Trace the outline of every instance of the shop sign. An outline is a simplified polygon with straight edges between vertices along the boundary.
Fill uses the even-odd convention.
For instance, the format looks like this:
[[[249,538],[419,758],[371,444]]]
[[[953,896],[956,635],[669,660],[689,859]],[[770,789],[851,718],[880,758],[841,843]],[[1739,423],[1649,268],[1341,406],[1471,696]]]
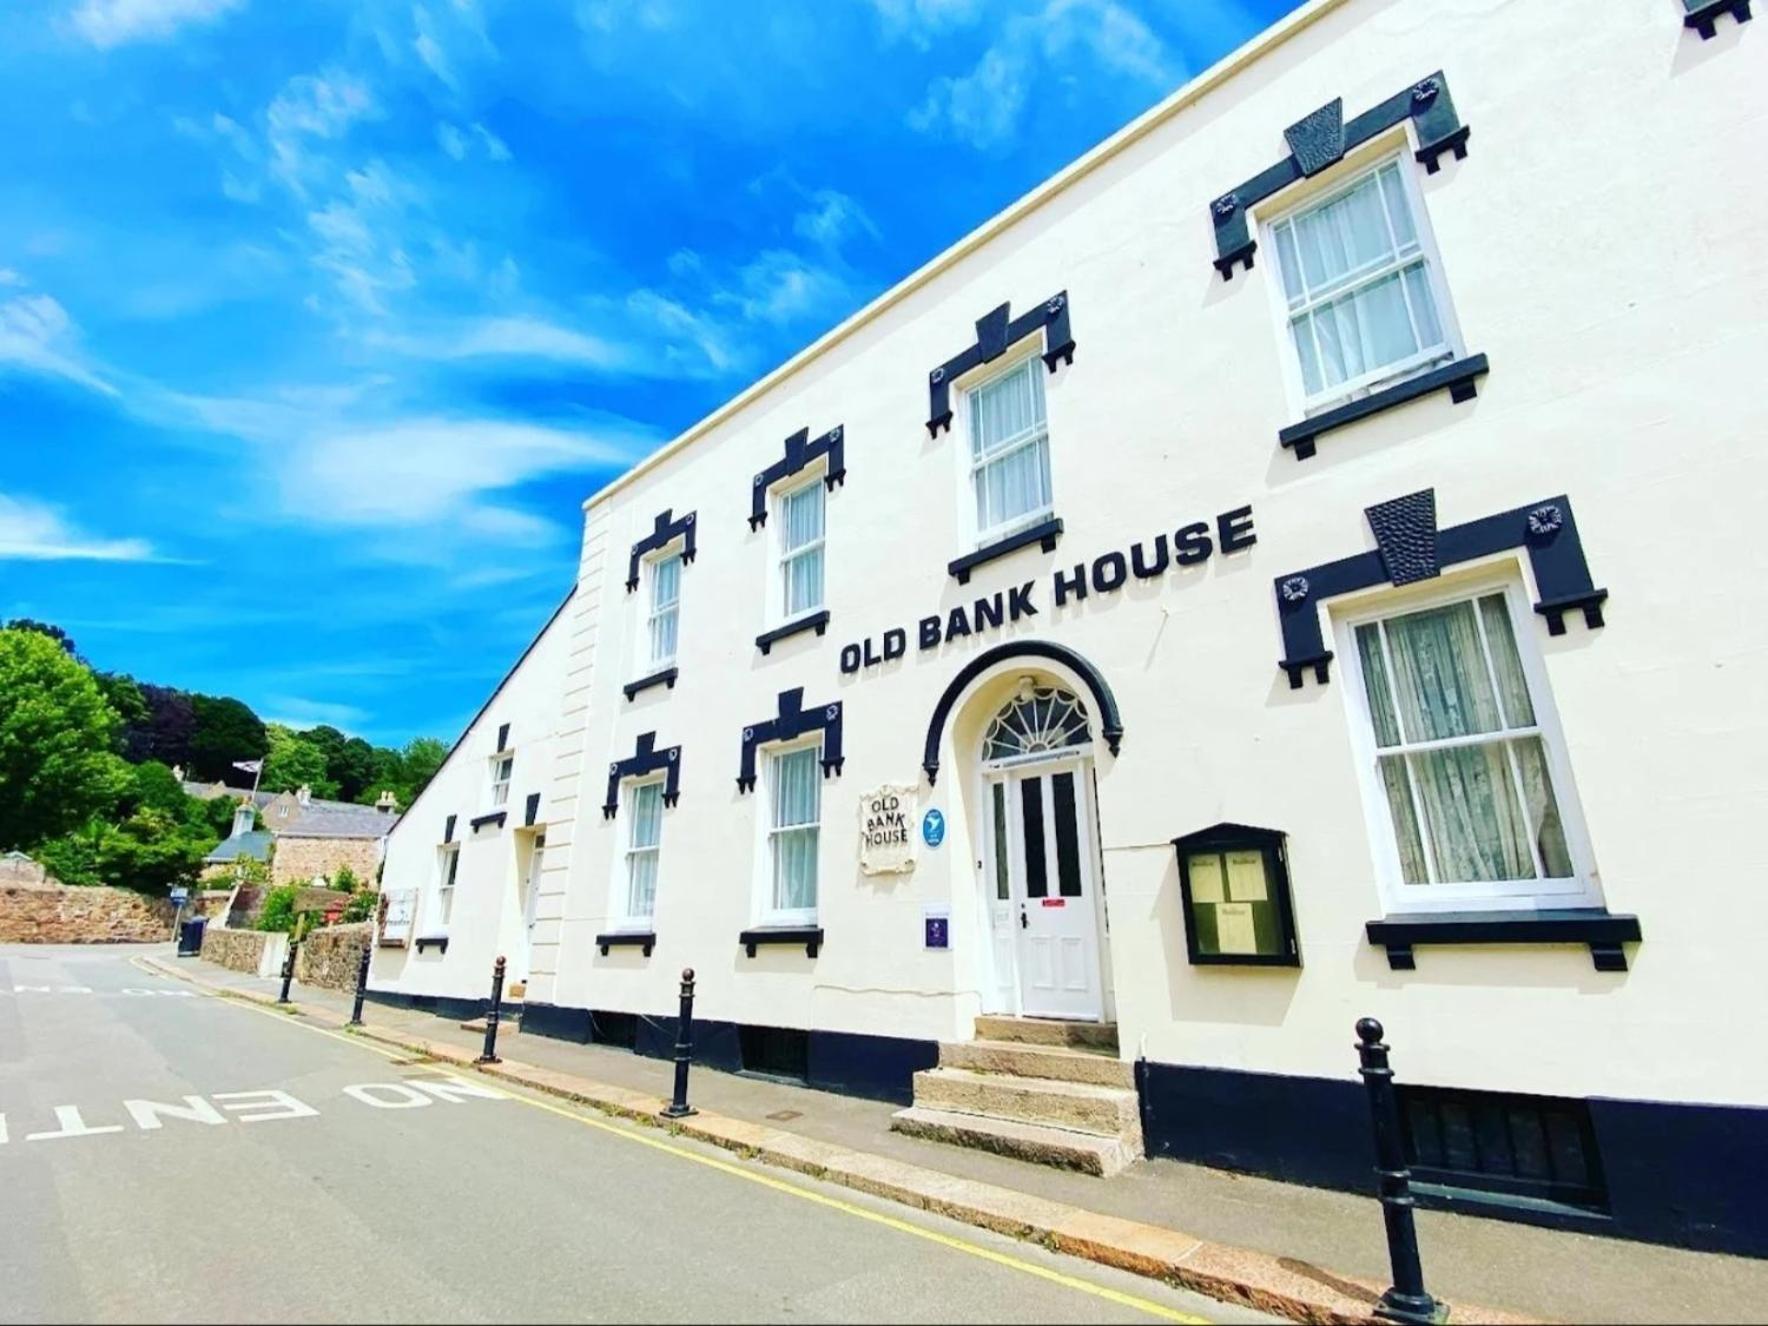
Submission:
[[[886,784],[862,796],[859,809],[860,825],[860,863],[862,872],[867,875],[908,873],[915,868],[912,828],[912,817],[917,797],[917,788],[910,784]]]

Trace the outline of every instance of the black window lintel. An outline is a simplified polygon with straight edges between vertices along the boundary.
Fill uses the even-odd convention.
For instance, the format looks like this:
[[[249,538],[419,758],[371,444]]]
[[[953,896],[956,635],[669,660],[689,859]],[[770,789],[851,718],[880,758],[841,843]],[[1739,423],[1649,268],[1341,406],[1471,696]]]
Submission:
[[[602,956],[608,956],[612,947],[642,947],[642,956],[648,958],[652,954],[656,939],[655,931],[618,931],[596,935],[595,942]]]
[[[415,947],[418,953],[423,953],[427,947],[435,947],[445,954],[450,941],[446,935],[419,936],[415,941]]]
[[[660,685],[673,689],[678,678],[679,668],[671,666],[640,678],[624,685],[622,689],[628,702],[638,694],[650,688]]]
[[[948,573],[955,577],[959,584],[967,584],[974,568],[1035,543],[1045,552],[1053,552],[1064,529],[1062,519],[1051,518],[1037,524],[1008,535],[948,563]]]
[[[503,826],[507,817],[507,811],[500,810],[475,817],[470,821],[471,828],[476,831],[486,825],[493,824],[499,827]]]
[[[1601,909],[1567,909],[1535,911],[1502,911],[1399,914],[1366,923],[1368,941],[1386,949],[1390,967],[1395,970],[1415,970],[1415,945],[1538,944],[1587,944],[1596,971],[1627,971],[1624,943],[1641,941],[1642,933],[1637,916],[1610,913]]]
[[[1280,445],[1291,450],[1299,462],[1315,455],[1317,439],[1324,434],[1440,390],[1447,390],[1452,401],[1459,403],[1477,395],[1477,379],[1490,371],[1487,356],[1482,353],[1459,358],[1426,372],[1328,410],[1279,431]]]
[[[1696,29],[1703,40],[1710,40],[1716,36],[1716,19],[1728,13],[1736,23],[1741,24],[1751,19],[1751,0],[1684,0],[1685,14],[1684,27]]]
[[[830,621],[830,610],[823,609],[762,633],[756,637],[756,644],[763,656],[769,654],[773,645],[782,640],[813,629],[816,635],[823,636]]]
[[[816,958],[825,934],[822,927],[782,926],[746,929],[739,934],[739,942],[745,949],[746,955],[751,958],[756,957],[758,946],[804,944],[808,958]]]

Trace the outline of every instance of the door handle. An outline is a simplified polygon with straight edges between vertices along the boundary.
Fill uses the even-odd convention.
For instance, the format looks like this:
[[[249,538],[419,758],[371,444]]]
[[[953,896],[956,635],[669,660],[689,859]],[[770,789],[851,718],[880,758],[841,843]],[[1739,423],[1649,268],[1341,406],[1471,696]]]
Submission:
[[[1026,910],[1022,903],[1020,910],[1020,922],[1022,929],[1028,928],[1028,920]]]

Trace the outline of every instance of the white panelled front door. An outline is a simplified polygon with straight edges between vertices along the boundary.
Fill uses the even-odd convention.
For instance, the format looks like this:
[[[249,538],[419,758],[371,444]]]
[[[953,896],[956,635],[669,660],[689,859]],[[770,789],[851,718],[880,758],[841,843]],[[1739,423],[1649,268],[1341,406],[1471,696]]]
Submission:
[[[523,881],[521,902],[523,923],[522,950],[519,979],[526,983],[530,978],[538,896],[545,849],[545,834],[541,832],[533,835],[529,850],[527,868]]]
[[[990,776],[985,785],[991,834],[986,859],[995,976],[1002,1007],[1016,1007],[1023,1016],[1095,1020],[1103,1019],[1096,841],[1089,766],[1085,760],[1070,759],[1034,768],[1012,769]]]

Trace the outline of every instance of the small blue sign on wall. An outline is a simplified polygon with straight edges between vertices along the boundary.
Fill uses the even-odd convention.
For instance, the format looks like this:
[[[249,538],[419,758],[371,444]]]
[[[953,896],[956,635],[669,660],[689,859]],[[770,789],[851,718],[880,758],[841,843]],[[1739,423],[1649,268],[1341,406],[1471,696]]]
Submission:
[[[923,908],[924,949],[949,949],[949,908],[942,905],[928,905]]]
[[[938,848],[943,841],[946,830],[946,823],[942,812],[935,807],[925,813],[922,824],[922,834],[924,841],[929,848]]]

